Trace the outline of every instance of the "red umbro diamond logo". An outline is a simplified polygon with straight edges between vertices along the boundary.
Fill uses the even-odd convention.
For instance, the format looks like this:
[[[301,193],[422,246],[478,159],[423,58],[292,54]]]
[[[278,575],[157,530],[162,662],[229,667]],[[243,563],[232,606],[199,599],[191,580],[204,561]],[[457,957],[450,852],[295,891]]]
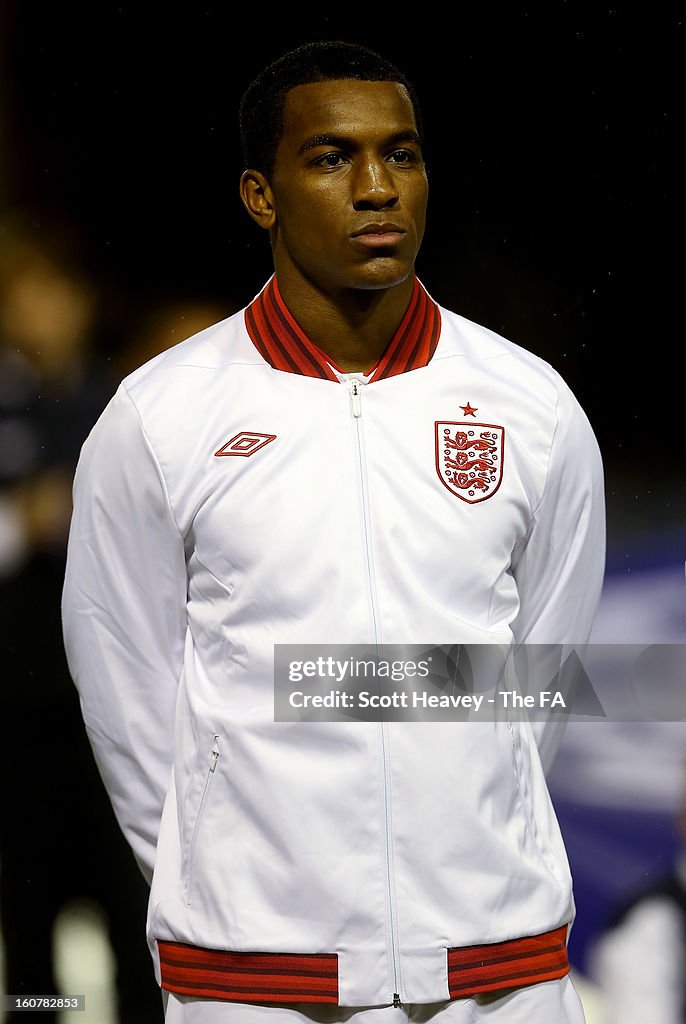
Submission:
[[[252,455],[260,449],[275,439],[277,435],[247,431],[242,431],[224,444],[219,450],[215,452],[215,456],[241,456],[246,457]]]

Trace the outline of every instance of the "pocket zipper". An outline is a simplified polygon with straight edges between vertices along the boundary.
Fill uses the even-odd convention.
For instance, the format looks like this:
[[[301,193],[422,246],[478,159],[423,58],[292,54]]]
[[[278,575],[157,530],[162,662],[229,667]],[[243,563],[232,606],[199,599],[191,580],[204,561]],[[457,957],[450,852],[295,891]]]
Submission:
[[[186,901],[188,906],[190,906],[190,897],[192,882],[192,874],[195,846],[201,820],[211,780],[216,768],[217,763],[220,755],[219,744],[219,736],[215,734],[213,738],[213,746],[210,755],[208,767],[202,794],[191,837],[189,849],[186,888]]]

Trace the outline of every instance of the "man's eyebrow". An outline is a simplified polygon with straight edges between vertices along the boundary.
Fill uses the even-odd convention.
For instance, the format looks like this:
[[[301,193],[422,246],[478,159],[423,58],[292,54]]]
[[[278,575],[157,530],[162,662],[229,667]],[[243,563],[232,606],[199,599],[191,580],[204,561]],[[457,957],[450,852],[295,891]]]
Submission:
[[[388,146],[396,145],[403,142],[414,143],[421,147],[422,141],[418,133],[413,130],[404,130],[396,133],[389,137],[386,141]]]
[[[329,134],[318,134],[310,137],[301,144],[298,150],[298,155],[302,155],[310,150],[319,146],[334,146],[342,149],[351,140],[347,140],[343,137]]]
[[[331,146],[343,149],[347,148],[355,141],[351,137],[326,133],[314,135],[305,140],[298,149],[298,155],[302,155],[310,150],[319,146]],[[411,129],[398,131],[382,141],[385,146],[392,146],[403,142],[414,143],[421,146],[421,139],[417,132]]]

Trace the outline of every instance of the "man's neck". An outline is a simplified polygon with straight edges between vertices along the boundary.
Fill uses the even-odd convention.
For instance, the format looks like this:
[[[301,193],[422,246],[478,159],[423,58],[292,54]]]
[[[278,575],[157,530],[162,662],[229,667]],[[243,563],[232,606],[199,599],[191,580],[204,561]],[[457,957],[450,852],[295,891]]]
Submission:
[[[344,372],[368,372],[385,350],[400,324],[411,300],[414,286],[414,274],[399,285],[390,288],[369,290],[355,289],[343,289],[333,295],[322,292],[310,283],[277,270],[277,280],[279,291],[288,309],[306,335]]]

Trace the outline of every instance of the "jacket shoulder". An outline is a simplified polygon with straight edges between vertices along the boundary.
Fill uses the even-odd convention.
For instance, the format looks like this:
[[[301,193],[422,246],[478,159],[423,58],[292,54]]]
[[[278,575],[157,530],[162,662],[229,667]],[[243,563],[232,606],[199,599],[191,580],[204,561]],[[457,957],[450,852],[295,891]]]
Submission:
[[[233,368],[241,366],[269,367],[252,343],[245,327],[244,316],[246,310],[242,309],[167,349],[143,364],[123,379],[120,386],[129,396],[147,429],[154,423],[164,426],[186,419],[204,408],[221,394],[225,394],[233,376]]]
[[[441,340],[434,358],[449,358],[453,356],[466,356],[473,360],[483,360],[506,359],[512,361],[521,370],[555,382],[563,379],[556,369],[543,358],[487,327],[451,310],[439,306],[442,321]]]
[[[235,363],[264,363],[248,336],[244,324],[245,309],[243,308],[224,319],[173,345],[144,363],[125,377],[121,383],[131,395],[142,392],[158,380],[187,371],[200,370],[218,370]]]

